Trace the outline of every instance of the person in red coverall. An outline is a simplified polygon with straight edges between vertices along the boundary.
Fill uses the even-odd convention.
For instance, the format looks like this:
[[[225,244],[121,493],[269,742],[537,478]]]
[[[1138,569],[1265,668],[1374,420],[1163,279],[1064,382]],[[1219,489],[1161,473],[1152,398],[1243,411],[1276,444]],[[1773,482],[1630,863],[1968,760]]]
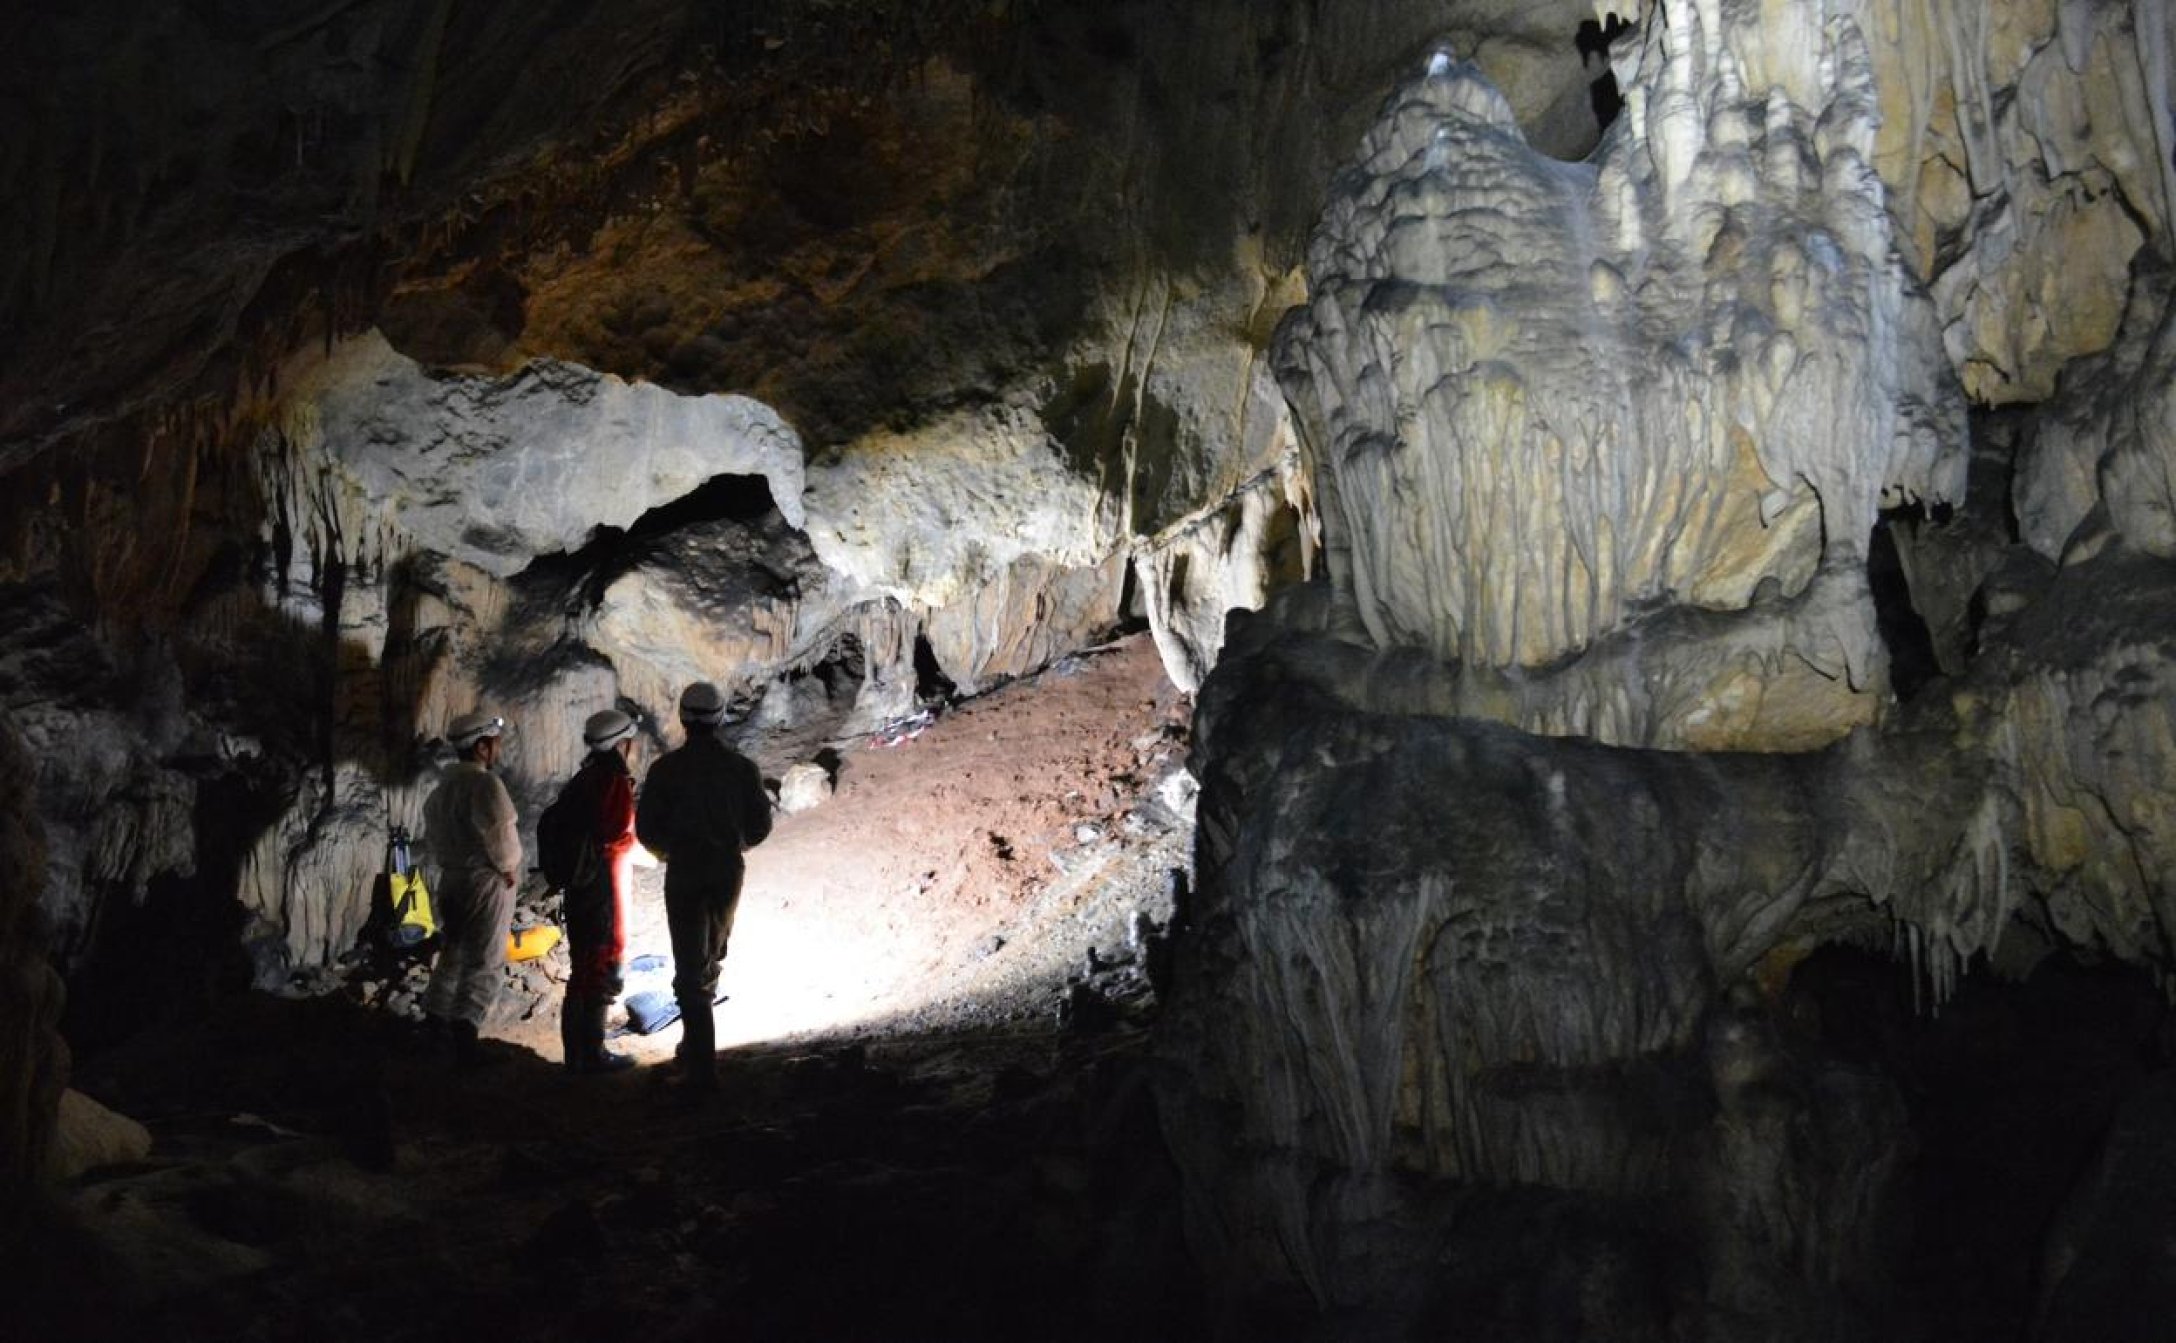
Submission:
[[[565,915],[571,962],[562,1014],[562,1043],[566,1068],[575,1073],[613,1072],[634,1066],[634,1058],[608,1049],[604,1036],[607,1010],[622,988],[621,961],[624,950],[627,898],[632,886],[636,804],[630,762],[636,731],[634,719],[620,710],[605,710],[588,718],[583,735],[590,752],[568,786],[577,814],[593,817],[594,861],[586,862],[565,894]]]

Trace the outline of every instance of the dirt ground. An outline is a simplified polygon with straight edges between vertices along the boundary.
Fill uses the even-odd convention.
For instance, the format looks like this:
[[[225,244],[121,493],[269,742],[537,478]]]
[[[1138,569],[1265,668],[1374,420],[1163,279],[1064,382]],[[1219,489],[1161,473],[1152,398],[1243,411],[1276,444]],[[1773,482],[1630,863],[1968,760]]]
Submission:
[[[1183,772],[1191,702],[1171,685],[1147,636],[1137,635],[1065,660],[1047,672],[893,731],[841,744],[832,798],[812,809],[778,819],[770,840],[750,852],[748,878],[723,978],[718,1023],[720,1046],[984,1026],[1054,1013],[1072,981],[1122,962],[1138,964],[1143,932],[1170,921],[1170,873],[1191,861],[1191,781]],[[630,920],[628,958],[669,958],[660,867],[640,867]],[[545,968],[555,990],[527,1019],[501,1022],[494,1035],[557,1058],[556,984],[564,979],[564,956],[555,952]],[[670,1056],[677,1029],[649,1037],[622,1037],[616,1045],[649,1062]],[[669,967],[629,976],[629,992],[668,987]]]
[[[1183,1242],[1180,1196],[1156,1120],[1146,1028],[1154,1010],[1144,948],[1170,913],[1172,869],[1186,866],[1192,811],[1181,770],[1190,705],[1165,681],[1148,640],[1136,637],[1077,657],[1037,677],[842,752],[833,799],[782,821],[753,859],[720,1011],[720,1094],[694,1105],[665,1083],[666,1067],[573,1078],[556,1064],[559,954],[516,974],[489,1071],[463,1071],[359,985],[306,998],[239,997],[210,1015],[84,1061],[77,1086],[149,1127],[150,1159],[85,1174],[37,1211],[28,1238],[7,1252],[22,1289],[3,1298],[29,1338],[468,1339],[514,1329],[529,1343],[578,1338],[984,1339],[1193,1338],[1205,1333],[1202,1294]],[[632,953],[665,949],[655,869],[637,894]],[[619,1043],[654,1064],[678,1042],[676,1027]]]

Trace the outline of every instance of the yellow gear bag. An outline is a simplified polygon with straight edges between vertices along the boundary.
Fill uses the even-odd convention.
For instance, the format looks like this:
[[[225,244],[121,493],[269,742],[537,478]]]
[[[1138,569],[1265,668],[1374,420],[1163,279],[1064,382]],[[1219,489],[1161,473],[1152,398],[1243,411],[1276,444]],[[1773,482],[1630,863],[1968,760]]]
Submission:
[[[393,914],[392,939],[399,945],[414,946],[434,935],[437,929],[430,896],[421,869],[388,873],[388,887]]]
[[[555,925],[542,924],[534,926],[514,929],[508,933],[507,956],[509,961],[517,962],[535,959],[544,955],[561,941],[561,930]]]
[[[402,949],[417,947],[436,934],[437,928],[431,900],[422,872],[412,861],[409,834],[405,827],[393,826],[390,831],[385,879],[385,888],[390,916],[384,940],[392,947]]]

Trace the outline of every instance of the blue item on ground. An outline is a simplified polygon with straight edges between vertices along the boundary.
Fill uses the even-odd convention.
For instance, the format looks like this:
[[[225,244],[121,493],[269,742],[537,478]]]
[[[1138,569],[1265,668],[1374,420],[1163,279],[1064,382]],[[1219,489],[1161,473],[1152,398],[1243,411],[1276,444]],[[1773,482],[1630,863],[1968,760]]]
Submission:
[[[680,1006],[669,990],[648,990],[628,996],[623,1004],[627,1016],[628,1028],[637,1034],[650,1035],[680,1019]]]

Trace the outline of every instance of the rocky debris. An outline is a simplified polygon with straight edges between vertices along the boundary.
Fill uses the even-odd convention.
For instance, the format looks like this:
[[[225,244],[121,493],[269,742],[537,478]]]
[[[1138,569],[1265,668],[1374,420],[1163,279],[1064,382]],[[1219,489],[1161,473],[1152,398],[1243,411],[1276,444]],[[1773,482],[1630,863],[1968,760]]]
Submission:
[[[1047,1028],[727,1051],[716,1104],[696,1113],[672,1105],[639,1074],[576,1088],[551,1063],[518,1057],[486,1080],[448,1071],[442,1060],[394,1051],[379,1064],[396,1159],[376,1171],[351,1165],[283,1073],[291,1060],[375,1055],[382,1025],[366,1013],[309,1002],[264,1002],[237,1018],[203,1020],[109,1066],[156,1109],[163,1158],[155,1168],[115,1171],[66,1191],[83,1243],[69,1254],[113,1253],[122,1266],[108,1292],[61,1299],[52,1338],[126,1321],[124,1298],[162,1321],[161,1337],[189,1339],[334,1330],[344,1337],[440,1337],[446,1324],[519,1316],[539,1339],[573,1340],[633,1322],[766,1336],[1139,1337],[1197,1334],[1198,1284],[1187,1261],[1142,1079],[1141,1034],[1125,1022],[1093,1036],[1060,1037]],[[457,1279],[432,1268],[461,1245],[500,1247]],[[218,1058],[222,1068],[156,1080],[177,1052]],[[234,1124],[239,1104],[277,1099],[270,1123]],[[42,1266],[64,1248],[49,1239],[18,1262]],[[550,1283],[552,1310],[534,1309],[540,1280]]]
[[[422,1021],[422,1001],[429,982],[437,945],[435,938],[411,949],[364,944],[341,958],[337,964],[297,976],[292,992],[299,996],[338,995],[347,1001],[409,1023]],[[555,1029],[569,969],[569,947],[562,936],[539,957],[509,962],[502,972],[502,987],[485,1026],[486,1032],[504,1032],[522,1023],[546,1019]],[[563,928],[561,895],[530,883],[518,893],[511,927],[518,929]]]
[[[821,765],[811,762],[804,762],[790,767],[779,781],[777,804],[782,814],[793,815],[820,805],[829,799],[835,789],[831,772]]]

